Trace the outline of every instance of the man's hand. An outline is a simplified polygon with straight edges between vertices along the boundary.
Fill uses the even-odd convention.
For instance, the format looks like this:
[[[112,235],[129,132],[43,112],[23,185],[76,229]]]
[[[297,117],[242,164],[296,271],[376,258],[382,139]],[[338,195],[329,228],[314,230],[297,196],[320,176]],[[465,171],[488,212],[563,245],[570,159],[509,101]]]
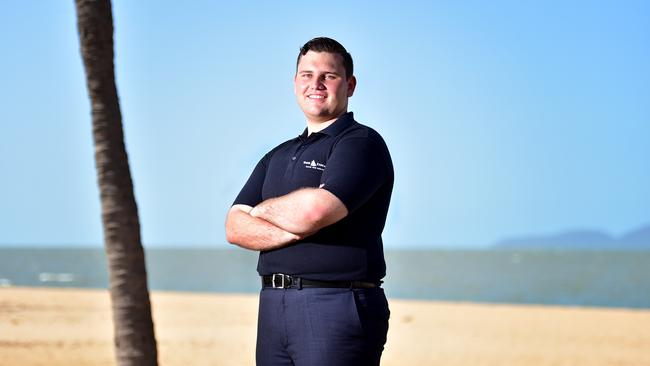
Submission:
[[[226,223],[226,237],[229,242],[248,249],[261,251],[279,248],[295,242],[315,233],[324,227],[331,225],[347,216],[348,211],[344,204],[333,194],[323,188],[304,188],[283,196],[266,200],[253,208],[246,205],[234,205],[228,212]]]
[[[235,244],[247,249],[260,251],[269,250],[285,246],[299,240],[304,236],[297,235],[282,229],[262,219],[251,216],[250,214],[252,207],[245,205],[233,205],[227,214],[226,225],[226,237],[228,242]]]
[[[285,231],[304,237],[311,235],[323,228],[339,221],[348,215],[348,211],[343,202],[330,192],[322,188],[303,188],[283,196],[267,200],[259,204],[250,211],[250,215],[268,222]]]

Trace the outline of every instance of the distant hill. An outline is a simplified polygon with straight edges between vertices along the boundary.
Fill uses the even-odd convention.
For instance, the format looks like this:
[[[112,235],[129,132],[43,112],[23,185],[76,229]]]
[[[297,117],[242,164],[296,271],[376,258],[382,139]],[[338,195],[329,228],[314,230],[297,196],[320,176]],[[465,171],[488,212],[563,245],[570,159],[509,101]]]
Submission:
[[[623,245],[632,248],[650,248],[650,225],[637,229],[624,235],[616,241]]]
[[[492,246],[500,248],[552,248],[575,249],[650,249],[650,224],[625,234],[617,239],[606,233],[594,230],[577,230],[548,235],[530,236],[525,236],[506,239],[497,242]]]

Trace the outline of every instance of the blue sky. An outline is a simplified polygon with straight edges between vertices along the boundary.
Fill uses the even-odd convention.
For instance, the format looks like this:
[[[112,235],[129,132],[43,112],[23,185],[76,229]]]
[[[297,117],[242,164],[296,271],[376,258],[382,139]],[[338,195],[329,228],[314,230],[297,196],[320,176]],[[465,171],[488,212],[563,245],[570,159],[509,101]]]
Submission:
[[[225,247],[223,224],[227,209],[259,158],[272,147],[301,133],[305,122],[293,96],[292,81],[297,51],[311,37],[326,35],[341,41],[354,56],[358,87],[349,104],[357,119],[381,132],[390,147],[396,170],[395,190],[384,238],[388,248],[485,246],[506,237],[593,227],[616,236],[650,222],[650,4],[646,1],[497,1],[431,2],[331,1],[318,7],[295,1],[189,2],[116,0],[114,4],[117,81],[145,245],[152,246],[175,245]],[[73,1],[15,1],[4,3],[0,15],[1,73],[0,172],[0,245],[99,245],[102,241],[99,201],[94,167],[89,106],[78,45]]]

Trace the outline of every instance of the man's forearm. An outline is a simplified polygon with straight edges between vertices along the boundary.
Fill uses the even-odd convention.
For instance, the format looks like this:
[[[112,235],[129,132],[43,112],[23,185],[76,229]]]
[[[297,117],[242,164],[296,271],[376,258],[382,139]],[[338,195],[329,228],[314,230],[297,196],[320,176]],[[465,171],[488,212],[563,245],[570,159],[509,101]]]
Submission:
[[[250,213],[253,217],[260,218],[286,231],[299,235],[306,236],[314,233],[324,227],[332,224],[340,220],[348,214],[347,209],[340,200],[327,190],[318,188],[303,188],[283,196],[266,200],[255,207]]]
[[[251,208],[239,204],[239,207],[235,206],[229,211],[226,222],[226,237],[229,242],[247,249],[262,251],[283,247],[300,239],[301,237],[278,227],[269,222],[262,219],[254,217],[249,214]]]

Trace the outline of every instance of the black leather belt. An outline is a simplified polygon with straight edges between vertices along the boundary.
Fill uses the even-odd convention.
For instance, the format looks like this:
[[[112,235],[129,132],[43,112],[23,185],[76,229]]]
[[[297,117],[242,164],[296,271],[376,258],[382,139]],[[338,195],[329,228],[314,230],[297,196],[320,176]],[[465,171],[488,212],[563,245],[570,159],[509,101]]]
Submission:
[[[310,280],[283,274],[274,274],[270,275],[262,276],[262,285],[264,288],[287,289],[294,288],[298,289],[307,288],[373,288],[380,287],[381,283],[357,281],[324,281]]]

